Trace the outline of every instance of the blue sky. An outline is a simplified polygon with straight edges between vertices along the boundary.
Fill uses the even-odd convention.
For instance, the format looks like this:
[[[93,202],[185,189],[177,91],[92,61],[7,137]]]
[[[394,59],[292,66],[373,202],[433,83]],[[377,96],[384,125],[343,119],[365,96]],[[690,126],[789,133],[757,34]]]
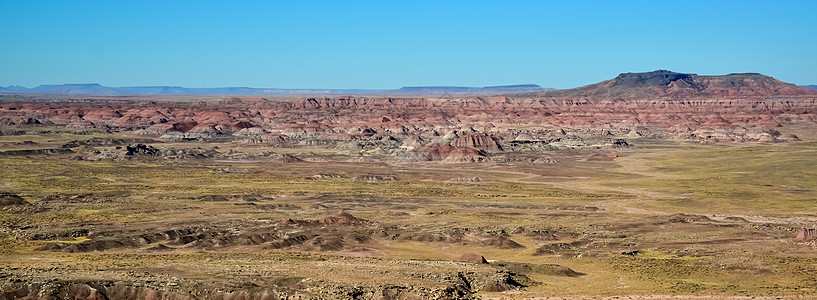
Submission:
[[[239,86],[297,88],[396,88],[415,85],[448,85],[475,86],[532,83],[554,88],[571,88],[612,78],[622,72],[637,72],[661,69],[702,74],[722,74],[734,72],[759,72],[795,84],[817,84],[817,1],[368,1],[251,0],[237,1],[68,1],[0,0],[0,85],[36,86],[41,84],[98,83],[109,86],[174,85],[189,87]]]

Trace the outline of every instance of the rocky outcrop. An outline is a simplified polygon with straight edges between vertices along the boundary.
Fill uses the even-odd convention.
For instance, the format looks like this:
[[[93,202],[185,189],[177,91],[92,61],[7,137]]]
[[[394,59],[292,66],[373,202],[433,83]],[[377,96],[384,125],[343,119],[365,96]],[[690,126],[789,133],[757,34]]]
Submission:
[[[500,272],[489,278],[485,284],[480,290],[486,292],[501,292],[513,290],[517,289],[523,285],[516,280],[510,273],[504,272]]]
[[[409,150],[413,150],[413,149],[422,147],[425,143],[423,139],[418,136],[414,135],[411,136],[406,138],[402,141],[402,142],[400,146],[401,148],[405,148]]]
[[[319,286],[310,286],[308,291],[296,283],[292,285],[261,287],[199,287],[189,288],[179,287],[177,282],[161,286],[155,283],[116,281],[61,281],[51,280],[46,282],[4,284],[0,289],[0,299],[15,299],[36,300],[59,299],[104,300],[182,300],[205,299],[234,300],[318,299],[475,299],[472,291],[461,282],[453,282],[446,286],[431,288],[383,283],[379,285],[355,286],[344,286],[333,284],[323,284]]]
[[[296,225],[303,226],[326,225],[363,225],[372,224],[371,221],[355,217],[347,211],[341,211],[336,214],[324,217],[317,220],[309,220],[287,219],[279,223],[282,225]]]
[[[166,291],[154,288],[130,285],[122,282],[66,282],[52,281],[45,283],[37,283],[19,284],[3,287],[0,293],[0,299],[27,299],[34,300],[57,299],[106,300],[152,300],[156,299],[179,300],[191,300],[195,299],[192,295]]]
[[[798,233],[794,239],[795,242],[809,242],[814,240],[817,239],[817,229],[813,228],[802,228]]]
[[[428,160],[432,160],[437,161],[443,160],[448,157],[448,156],[453,149],[451,146],[438,144],[436,145],[431,145],[425,146],[418,148],[413,151],[422,155]]]
[[[533,264],[527,263],[507,262],[501,261],[496,263],[496,265],[505,268],[505,269],[515,273],[528,274],[532,273],[551,276],[572,277],[578,277],[586,275],[586,274],[574,271],[574,270],[564,266],[555,264]]]
[[[448,155],[441,161],[449,163],[463,163],[486,162],[491,160],[488,157],[486,151],[472,148],[455,148],[448,153]]]
[[[472,148],[486,151],[490,152],[495,151],[500,151],[503,149],[501,147],[494,138],[485,134],[481,133],[471,133],[458,138],[454,140],[450,143],[451,146],[461,148]]]
[[[732,74],[720,76],[703,76],[662,71],[644,73],[624,73],[610,80],[574,89],[510,95],[448,98],[312,97],[290,100],[267,99],[255,97],[231,97],[212,102],[164,101],[158,96],[144,100],[98,98],[93,100],[63,96],[61,101],[41,101],[33,95],[27,101],[0,94],[0,124],[23,127],[46,125],[103,128],[107,130],[131,131],[144,136],[176,141],[193,140],[224,140],[275,145],[332,145],[351,141],[364,146],[354,151],[373,151],[387,155],[400,155],[407,152],[419,152],[423,155],[407,155],[406,160],[443,160],[453,148],[471,148],[493,153],[501,151],[540,150],[567,145],[587,136],[625,135],[629,138],[660,137],[709,142],[779,142],[796,141],[797,137],[772,131],[779,126],[817,123],[817,91],[788,84],[760,74]]]

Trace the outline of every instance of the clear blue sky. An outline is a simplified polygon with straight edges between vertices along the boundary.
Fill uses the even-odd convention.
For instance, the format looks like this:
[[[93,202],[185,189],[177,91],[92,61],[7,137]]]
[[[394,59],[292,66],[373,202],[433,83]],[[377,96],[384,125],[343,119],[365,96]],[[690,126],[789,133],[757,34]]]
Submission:
[[[412,85],[450,85],[473,86],[534,83],[547,87],[570,88],[609,79],[620,73],[661,69],[702,74],[722,74],[734,72],[760,72],[795,84],[817,84],[817,1],[394,1],[311,1],[305,0],[185,1],[66,1],[0,0],[0,85],[36,86],[41,84],[98,83],[109,86],[174,85],[189,87],[239,86],[297,88],[395,88]]]

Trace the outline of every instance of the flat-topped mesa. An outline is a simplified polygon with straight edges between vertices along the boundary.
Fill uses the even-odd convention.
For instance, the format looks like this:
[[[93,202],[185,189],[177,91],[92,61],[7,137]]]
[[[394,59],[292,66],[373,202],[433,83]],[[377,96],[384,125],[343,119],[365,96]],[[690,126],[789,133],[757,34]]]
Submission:
[[[693,76],[698,76],[695,74],[686,74],[663,70],[656,70],[656,71],[641,73],[622,73],[612,80],[610,87],[620,87],[633,88],[657,86],[668,86],[673,83],[678,82],[687,84],[691,86],[695,85]]]
[[[734,73],[725,75],[705,76],[689,73],[680,73],[664,70],[657,70],[652,72],[634,73],[622,73],[613,79],[573,89],[535,93],[536,95],[548,97],[584,97],[596,99],[611,98],[638,99],[668,98],[677,99],[700,98],[732,98],[778,96],[816,96],[817,92],[807,87],[803,87],[783,82],[771,77],[757,73]]]

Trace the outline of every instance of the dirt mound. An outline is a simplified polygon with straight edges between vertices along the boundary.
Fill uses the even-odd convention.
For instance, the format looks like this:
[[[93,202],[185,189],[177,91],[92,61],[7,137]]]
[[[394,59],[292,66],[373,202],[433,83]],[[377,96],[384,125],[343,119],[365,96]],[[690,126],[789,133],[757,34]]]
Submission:
[[[330,225],[362,225],[371,224],[371,221],[355,217],[351,214],[346,211],[341,211],[336,214],[324,217],[317,220],[309,220],[287,219],[279,223],[285,226],[290,226],[294,225],[301,226]]]
[[[246,246],[267,244],[282,241],[282,236],[274,229],[266,228],[262,229],[250,228],[243,230],[232,228],[191,227],[177,229],[165,230],[156,227],[153,231],[140,230],[138,231],[118,230],[99,231],[88,235],[88,240],[77,243],[51,242],[37,249],[41,251],[48,251],[72,253],[103,251],[114,249],[131,249],[147,247],[146,250],[164,250],[169,245],[178,246],[184,248],[209,249],[214,248],[226,248],[236,246]]]
[[[73,295],[73,299],[90,300],[109,300],[103,293],[96,289],[86,284],[82,284],[80,285],[76,285],[69,289],[71,294]]]
[[[537,249],[533,255],[537,256],[542,255],[548,255],[571,256],[575,256],[581,253],[581,249],[586,246],[591,242],[588,241],[575,241],[571,242],[562,242],[552,243],[544,245]]]
[[[25,299],[36,299],[35,296],[27,297],[29,294],[28,290],[24,288],[16,288],[4,287],[0,292],[0,299],[4,300]]]
[[[44,284],[40,283],[31,283],[20,286],[4,286],[2,292],[0,292],[0,299],[29,299],[33,300],[40,299],[66,299],[89,300],[107,300],[111,299],[122,300],[154,300],[158,299],[177,300],[190,300],[194,299],[192,295],[188,295],[154,289],[143,286],[135,286],[127,282],[76,282],[53,281]],[[248,297],[239,299],[270,299],[257,297],[251,298]]]
[[[0,131],[0,136],[15,136],[24,135],[26,132],[22,130],[7,130],[5,131]]]
[[[433,145],[428,145],[417,148],[412,151],[423,154],[430,160],[435,161],[445,160],[454,148],[450,146],[438,144]]]
[[[136,248],[142,245],[141,243],[133,239],[125,237],[125,238],[98,240],[87,240],[80,243],[50,243],[36,249],[42,251],[48,251],[70,253],[80,253],[98,251],[102,251],[120,248]]]
[[[553,276],[576,277],[587,275],[586,274],[575,271],[567,267],[555,264],[533,264],[527,263],[505,262],[497,262],[496,265],[515,273],[533,273]]]
[[[29,203],[27,202],[21,197],[15,194],[0,192],[0,208],[18,205],[28,205]]]
[[[446,158],[441,161],[449,163],[464,163],[485,162],[490,161],[485,151],[473,148],[455,148],[450,152]]]
[[[338,251],[343,250],[345,245],[343,240],[341,237],[334,236],[330,237],[316,237],[311,245],[316,247],[322,251]]]
[[[150,281],[96,281],[74,280],[50,280],[46,282],[13,282],[3,286],[0,290],[0,300],[20,299],[33,300],[42,299],[117,300],[188,300],[199,299],[244,300],[307,299],[474,299],[469,289],[459,284],[430,288],[422,286],[389,284],[385,283],[371,286],[343,286],[329,283],[325,284],[307,285],[310,290],[320,291],[320,296],[314,296],[318,292],[304,293],[303,277],[279,277],[274,280],[271,285],[262,287],[253,284],[237,286],[236,285],[220,286],[209,285],[188,287],[182,282],[169,282],[160,284]]]
[[[351,214],[346,211],[341,211],[334,215],[322,218],[318,221],[320,224],[331,225],[360,225],[370,223],[370,221],[362,219],[355,217]]]
[[[74,148],[84,146],[92,147],[109,146],[118,146],[125,145],[131,143],[148,143],[153,142],[153,140],[147,139],[133,139],[129,140],[121,139],[95,137],[90,139],[84,140],[74,140],[64,144],[60,147],[65,148]]]
[[[487,283],[479,291],[490,292],[502,292],[516,289],[524,286],[516,281],[510,273],[503,272],[495,275],[488,279]]]
[[[713,220],[705,216],[701,215],[679,213],[675,214],[669,216],[666,222],[671,223],[684,223],[705,222],[712,222]]]
[[[410,150],[413,149],[421,147],[426,143],[421,137],[414,135],[403,140],[400,146],[402,148],[406,148]]]
[[[167,246],[163,244],[158,244],[154,245],[147,248],[144,250],[153,251],[160,251],[171,250],[175,249],[175,248]]]
[[[431,156],[427,153],[423,153],[414,151],[409,151],[411,152],[406,152],[398,155],[396,158],[398,161],[409,162],[422,162],[431,161],[433,160]]]
[[[190,300],[195,299],[190,295],[186,295],[177,293],[158,290],[145,287],[133,286],[125,284],[116,283],[105,288],[105,295],[110,299],[135,300],[157,300],[161,299],[174,300]],[[255,298],[244,298],[247,299],[257,299]]]
[[[731,217],[727,217],[723,220],[729,221],[741,223],[750,223],[749,221],[744,218],[740,217],[730,216]]]
[[[512,142],[521,143],[530,143],[539,142],[540,140],[532,136],[531,134],[527,133],[520,133],[520,134],[516,136]]]
[[[243,129],[238,132],[232,135],[239,136],[245,136],[246,138],[239,141],[239,143],[252,144],[267,144],[271,146],[278,147],[284,147],[290,145],[289,137],[283,135],[273,134],[268,134],[254,135],[251,130]]]
[[[477,264],[488,264],[488,261],[481,255],[473,253],[465,253],[455,260],[457,262],[461,262]]]
[[[19,142],[8,142],[0,143],[0,146],[4,146],[2,147],[9,146],[28,146],[39,145],[39,143],[33,141],[27,140]]]
[[[0,155],[16,156],[35,155],[49,155],[62,154],[66,154],[75,153],[70,149],[54,148],[56,149],[36,149],[16,150],[12,150],[0,151]]]
[[[297,235],[291,235],[277,241],[272,242],[266,245],[266,248],[273,249],[278,249],[290,247],[303,244],[310,240],[310,239],[314,238],[314,235],[309,235],[299,234]]]
[[[303,161],[299,158],[293,155],[289,154],[276,154],[272,156],[270,156],[274,159],[281,162],[286,163],[292,163],[301,162]]]
[[[266,159],[283,163],[288,163],[301,162],[302,160],[290,154],[279,154],[272,151],[267,151],[255,153],[230,150],[225,152],[219,152],[216,147],[208,149],[200,147],[190,148],[158,148],[150,145],[142,144],[135,144],[124,147],[118,146],[114,149],[104,149],[100,150],[88,147],[83,147],[76,151],[80,154],[72,158],[76,160],[86,160],[90,161],[109,160],[179,160],[206,159],[218,158],[227,159]],[[61,149],[69,152],[73,153],[71,149]]]
[[[267,201],[271,201],[275,199],[271,197],[267,197],[255,194],[246,194],[242,195],[203,195],[192,198],[204,202],[220,202],[237,201],[250,202]]]
[[[492,246],[502,249],[513,249],[524,248],[526,247],[512,240],[506,236],[498,236],[483,241],[482,243],[485,245]]]

